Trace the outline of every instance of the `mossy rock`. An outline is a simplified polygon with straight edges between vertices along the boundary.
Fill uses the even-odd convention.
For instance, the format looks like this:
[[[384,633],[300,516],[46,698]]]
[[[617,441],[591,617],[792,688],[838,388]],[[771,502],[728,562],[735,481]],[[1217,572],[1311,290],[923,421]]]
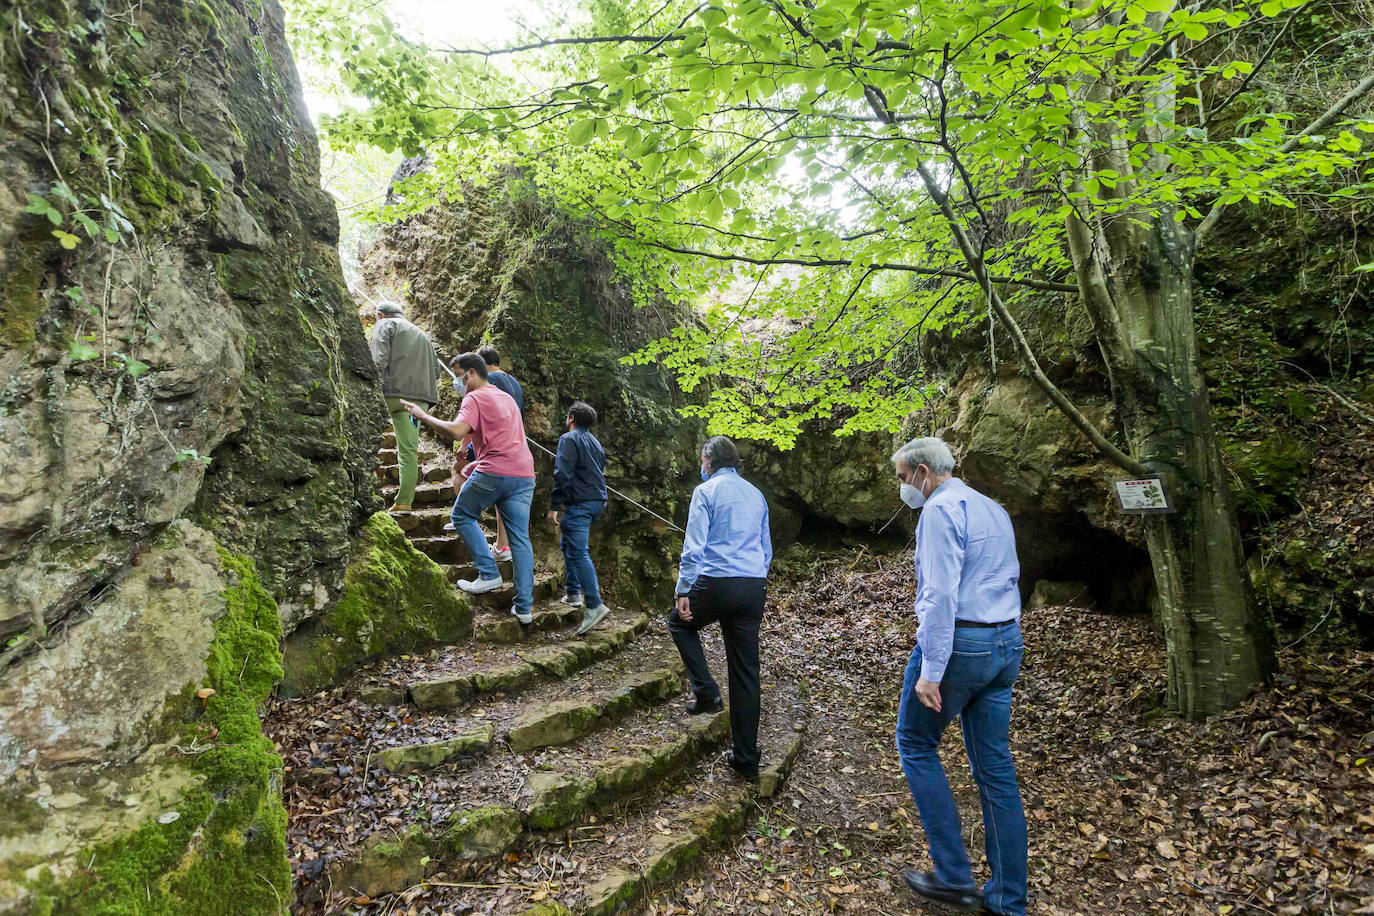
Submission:
[[[412,684],[410,688],[411,699],[417,708],[426,711],[454,710],[471,700],[475,692],[471,677],[460,676]]]
[[[420,827],[412,825],[398,835],[376,832],[365,841],[362,848],[352,859],[342,863],[334,870],[332,881],[335,887],[347,888],[371,897],[399,891],[418,883],[424,878],[426,864],[425,860],[432,850],[433,843]]]
[[[643,757],[626,755],[609,759],[596,768],[594,776],[596,785],[596,797],[598,805],[604,806],[631,793],[647,782],[652,771],[648,761]]]
[[[596,789],[596,781],[558,773],[536,772],[528,780],[525,791],[530,797],[521,810],[530,829],[549,830],[572,823],[586,807]]]
[[[451,858],[462,860],[480,859],[501,855],[519,836],[522,829],[521,815],[513,809],[500,806],[488,806],[460,813],[443,835],[441,842],[442,851]]]
[[[478,693],[491,693],[522,688],[534,682],[538,675],[538,670],[531,665],[524,663],[515,663],[473,673],[471,679],[474,691]]]
[[[671,836],[655,838],[651,846],[653,850],[643,862],[641,866],[645,876],[650,883],[662,883],[684,869],[701,855],[703,837],[691,832]]]
[[[215,690],[200,718],[183,726],[187,746],[204,740],[206,726],[213,726],[218,733],[205,752],[185,759],[198,779],[176,805],[177,818],[169,823],[152,822],[132,833],[81,851],[76,858],[91,865],[61,882],[47,873],[32,883],[34,912],[94,914],[180,914],[214,916],[226,912],[224,901],[234,900],[233,913],[278,913],[292,894],[285,835],[286,815],[281,796],[282,761],[263,732],[258,712],[281,674],[278,605],[259,583],[252,560],[220,552],[228,588],[223,592],[227,612],[216,622],[207,660],[206,685]]]
[[[470,733],[442,741],[386,748],[375,755],[374,760],[379,768],[396,773],[402,773],[435,768],[461,757],[484,753],[490,748],[494,733],[493,725],[487,724]]]
[[[565,678],[583,666],[585,662],[578,652],[567,647],[556,645],[547,645],[521,653],[520,657],[546,674],[558,678]]]
[[[298,696],[337,684],[368,660],[385,656],[413,652],[438,644],[460,640],[471,634],[471,604],[450,586],[439,566],[411,546],[389,514],[378,512],[365,525],[359,550],[348,567],[343,594],[333,609],[308,621],[286,640],[284,648],[285,671],[281,691],[284,696]]]
[[[644,879],[639,873],[621,870],[611,872],[587,889],[585,905],[583,911],[586,916],[607,916],[617,912],[639,895],[644,885]]]
[[[508,734],[511,749],[517,753],[535,748],[565,744],[584,734],[603,714],[602,704],[578,700],[562,700],[533,708],[520,716]]]

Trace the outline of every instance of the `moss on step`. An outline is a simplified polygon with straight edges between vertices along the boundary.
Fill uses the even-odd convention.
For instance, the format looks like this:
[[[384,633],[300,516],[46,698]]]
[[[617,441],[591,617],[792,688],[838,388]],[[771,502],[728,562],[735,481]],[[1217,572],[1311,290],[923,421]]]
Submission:
[[[61,882],[46,874],[35,883],[34,909],[39,912],[85,914],[207,914],[225,913],[224,901],[234,900],[234,913],[279,913],[292,891],[285,839],[286,814],[280,794],[282,761],[262,732],[258,710],[281,675],[278,606],[259,583],[251,559],[220,553],[230,585],[224,592],[227,613],[217,622],[207,661],[207,685],[215,690],[201,718],[183,726],[182,746],[205,747],[204,752],[184,758],[200,781],[177,805],[178,818],[167,824],[151,823],[132,833],[83,851],[76,857],[91,866]],[[196,705],[189,685],[187,692],[193,710]]]
[[[519,717],[507,736],[512,750],[517,753],[536,748],[564,744],[576,739],[590,729],[602,715],[602,703],[577,700],[561,700],[531,709]]]
[[[637,897],[644,887],[645,881],[639,873],[626,870],[617,870],[611,872],[587,889],[584,916],[607,916],[617,912]]]
[[[440,847],[444,854],[453,859],[466,860],[486,858],[502,854],[519,836],[522,829],[522,821],[519,813],[513,809],[501,806],[487,806],[463,812],[444,833],[440,841]]]
[[[376,896],[393,892],[417,883],[423,879],[428,855],[433,844],[420,827],[412,825],[398,835],[379,832],[369,837],[355,858],[341,863],[333,870],[332,877],[335,886],[348,888],[369,896]]]
[[[558,773],[538,772],[530,777],[523,792],[529,796],[528,800],[522,807],[522,815],[530,829],[549,830],[572,823],[583,811],[596,788],[594,780],[576,777]]]
[[[493,725],[487,724],[470,733],[447,740],[423,744],[402,746],[384,749],[375,755],[374,760],[379,768],[396,773],[403,773],[434,768],[464,756],[484,753],[490,748],[494,734]]]
[[[416,651],[431,645],[461,639],[471,634],[471,604],[448,584],[441,569],[432,560],[412,548],[396,523],[385,512],[376,513],[366,523],[360,549],[347,569],[344,592],[333,609],[309,621],[286,640],[282,694],[295,696],[334,685],[371,658]]]

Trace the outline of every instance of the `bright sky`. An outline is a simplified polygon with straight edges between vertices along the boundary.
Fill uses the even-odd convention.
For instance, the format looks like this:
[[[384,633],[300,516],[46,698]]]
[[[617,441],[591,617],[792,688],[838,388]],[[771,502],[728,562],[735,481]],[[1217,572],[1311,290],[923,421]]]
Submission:
[[[520,23],[528,23],[537,27],[559,11],[568,9],[572,4],[566,0],[454,0],[383,0],[384,7],[406,36],[431,46],[474,47],[497,47],[529,40],[535,36]],[[340,110],[339,102],[313,89],[326,76],[302,70],[305,81],[305,99],[313,118]]]

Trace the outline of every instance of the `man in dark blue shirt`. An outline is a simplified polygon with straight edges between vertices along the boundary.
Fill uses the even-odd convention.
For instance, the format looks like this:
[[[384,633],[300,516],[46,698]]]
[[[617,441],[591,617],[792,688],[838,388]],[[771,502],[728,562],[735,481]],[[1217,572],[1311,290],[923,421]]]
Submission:
[[[488,365],[488,381],[511,396],[516,402],[523,418],[525,411],[525,402],[522,385],[511,375],[500,369],[500,357],[498,351],[492,346],[482,346],[477,352]]]
[[[605,508],[607,493],[604,475],[605,455],[602,446],[590,430],[597,418],[596,410],[586,403],[579,400],[571,405],[566,420],[567,432],[560,437],[556,453],[553,489],[548,521],[561,527],[561,546],[566,568],[566,594],[561,600],[569,606],[584,606],[583,621],[576,634],[581,635],[591,630],[607,616],[609,609],[601,599],[596,572],[589,553],[589,528]]]

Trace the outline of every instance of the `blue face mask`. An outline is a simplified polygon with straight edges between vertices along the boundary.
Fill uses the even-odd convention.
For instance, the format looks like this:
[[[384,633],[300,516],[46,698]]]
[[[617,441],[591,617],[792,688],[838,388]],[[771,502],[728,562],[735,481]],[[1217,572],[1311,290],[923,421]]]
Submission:
[[[452,378],[452,384],[453,388],[461,398],[466,395],[466,386],[461,376],[456,376]]]
[[[700,473],[702,481],[705,482],[709,480],[711,475],[703,466]]]

